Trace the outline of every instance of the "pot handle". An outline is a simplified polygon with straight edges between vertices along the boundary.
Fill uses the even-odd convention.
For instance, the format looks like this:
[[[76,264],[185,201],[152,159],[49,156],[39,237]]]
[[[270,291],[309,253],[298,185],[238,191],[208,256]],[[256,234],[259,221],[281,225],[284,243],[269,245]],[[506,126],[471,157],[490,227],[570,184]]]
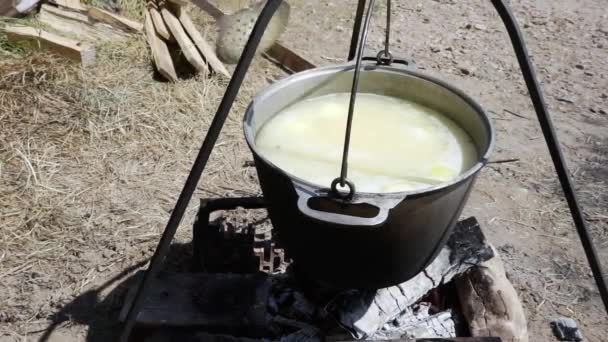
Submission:
[[[364,205],[366,204],[379,210],[376,215],[372,217],[364,217],[335,213],[311,208],[308,201],[314,198],[325,199],[329,201],[333,200],[326,197],[317,197],[303,191],[298,191],[299,199],[298,197],[297,205],[300,212],[304,215],[310,218],[324,222],[338,225],[353,226],[359,226],[372,227],[384,224],[388,218],[390,208],[387,208],[369,203],[364,203],[342,204],[346,206]]]

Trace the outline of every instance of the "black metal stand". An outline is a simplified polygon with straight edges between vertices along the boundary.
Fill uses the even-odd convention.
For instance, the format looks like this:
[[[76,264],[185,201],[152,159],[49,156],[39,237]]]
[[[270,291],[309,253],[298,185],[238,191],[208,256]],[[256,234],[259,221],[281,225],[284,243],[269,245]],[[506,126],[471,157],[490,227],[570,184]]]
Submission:
[[[197,220],[197,222],[193,228],[193,256],[194,262],[193,267],[195,271],[204,271],[203,266],[204,264],[203,259],[202,246],[204,245],[206,236],[209,232],[209,224],[210,216],[213,212],[221,210],[233,210],[238,208],[251,209],[262,209],[266,208],[266,203],[262,197],[244,197],[240,198],[227,198],[205,199],[201,199]]]
[[[271,18],[283,0],[268,0],[255,25],[223,98],[184,186],[143,279],[137,290],[137,294],[127,316],[120,341],[127,342],[131,333],[151,280],[157,276],[176,232],[217,140],[263,35]],[[499,14],[509,34],[541,126],[576,227],[605,306],[608,313],[608,290],[596,252],[576,197],[572,183],[548,112],[519,28],[513,15],[503,0],[490,0]],[[359,0],[348,59],[352,60],[356,54],[366,0]],[[261,207],[263,203],[257,199],[249,199],[243,202],[239,199],[226,199],[225,205]]]
[[[581,210],[568,169],[540,88],[521,33],[514,16],[503,0],[491,0],[494,6],[504,23],[512,43],[533,104],[561,185],[569,207],[575,226],[600,293],[606,311],[608,314],[608,289],[598,256]]]
[[[283,0],[269,0],[265,6],[256,22],[245,48],[210,127],[181,193],[157,247],[143,280],[138,287],[137,294],[127,316],[119,341],[127,342],[135,325],[137,316],[144,299],[151,280],[159,274],[163,262],[169,250],[170,245],[203,172],[235,99],[264,33],[272,17]]]

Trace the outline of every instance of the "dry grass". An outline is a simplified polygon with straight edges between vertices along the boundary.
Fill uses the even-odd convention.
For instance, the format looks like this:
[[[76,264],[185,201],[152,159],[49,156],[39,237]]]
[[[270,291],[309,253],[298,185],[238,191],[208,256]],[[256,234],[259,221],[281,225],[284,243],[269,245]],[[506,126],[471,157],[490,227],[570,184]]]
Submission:
[[[83,69],[58,57],[38,52],[31,52],[0,39],[0,335],[24,336],[47,321],[52,314],[75,297],[129,266],[149,257],[167,220],[227,83],[224,78],[199,76],[173,84],[163,83],[154,79],[146,42],[138,36],[123,44],[98,46],[98,62],[93,68]],[[246,82],[211,160],[195,197],[258,193],[254,169],[243,166],[250,158],[241,131],[241,114],[254,91],[267,83],[264,72],[270,65],[258,60]],[[190,226],[198,203],[193,200],[183,225]]]

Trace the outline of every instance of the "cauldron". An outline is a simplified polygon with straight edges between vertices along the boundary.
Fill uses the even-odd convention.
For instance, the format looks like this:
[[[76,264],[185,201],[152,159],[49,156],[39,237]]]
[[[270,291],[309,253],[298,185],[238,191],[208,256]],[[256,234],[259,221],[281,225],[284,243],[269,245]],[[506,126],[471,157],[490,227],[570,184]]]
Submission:
[[[247,109],[244,120],[244,129],[246,140],[252,152],[263,194],[267,202],[269,216],[278,238],[300,273],[309,279],[338,288],[383,288],[406,281],[420,272],[433,260],[444,245],[468,198],[478,173],[486,163],[494,143],[494,132],[490,120],[480,106],[462,92],[439,80],[409,69],[394,66],[364,65],[360,75],[359,92],[385,95],[409,100],[439,111],[454,121],[468,133],[475,143],[478,153],[477,163],[452,181],[417,191],[390,193],[356,193],[348,200],[332,195],[329,185],[313,184],[284,171],[265,158],[256,148],[255,137],[264,124],[283,109],[297,102],[327,94],[350,92],[355,65],[350,63],[309,70],[293,75],[275,83],[257,95]]]

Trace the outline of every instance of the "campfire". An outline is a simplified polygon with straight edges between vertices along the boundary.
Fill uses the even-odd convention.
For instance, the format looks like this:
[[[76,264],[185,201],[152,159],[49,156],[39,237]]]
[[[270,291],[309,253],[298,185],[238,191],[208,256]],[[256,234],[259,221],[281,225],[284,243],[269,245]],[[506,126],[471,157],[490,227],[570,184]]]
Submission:
[[[194,229],[193,273],[164,273],[153,281],[149,294],[137,318],[138,323],[155,329],[144,329],[144,335],[151,341],[169,341],[179,336],[202,341],[280,340],[285,341],[344,341],[356,339],[375,340],[474,337],[471,341],[501,341],[497,336],[516,341],[526,341],[526,322],[516,293],[506,278],[497,252],[485,238],[476,218],[469,218],[458,223],[449,236],[447,244],[425,270],[413,278],[396,286],[375,290],[335,288],[303,276],[273,236],[272,226],[265,220],[255,220],[259,215],[246,215],[252,219],[236,222],[230,212],[219,214],[219,210],[231,210],[241,206],[253,209],[264,207],[262,198],[203,200]],[[129,292],[121,317],[124,321],[135,294],[136,286]]]

